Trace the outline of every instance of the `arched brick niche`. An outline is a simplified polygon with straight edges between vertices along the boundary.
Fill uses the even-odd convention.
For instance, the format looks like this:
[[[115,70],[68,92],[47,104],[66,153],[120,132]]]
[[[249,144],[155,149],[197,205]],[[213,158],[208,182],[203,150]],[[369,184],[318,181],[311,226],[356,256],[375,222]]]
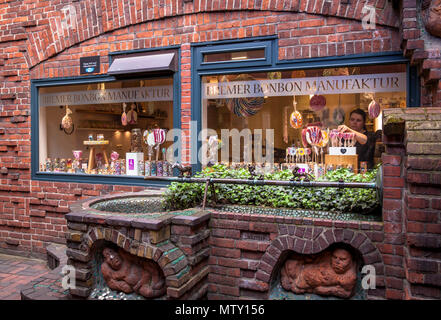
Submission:
[[[150,261],[159,266],[165,278],[166,292],[165,299],[181,299],[190,300],[204,298],[207,289],[206,280],[209,269],[207,265],[208,258],[207,254],[208,250],[204,241],[208,237],[209,231],[206,227],[209,214],[194,216],[176,217],[164,216],[162,220],[133,218],[121,216],[94,215],[76,207],[77,211],[65,215],[68,222],[67,247],[68,265],[74,266],[76,270],[76,288],[70,290],[71,295],[78,297],[88,298],[94,288],[94,273],[97,274],[96,263],[96,254],[101,255],[100,259],[102,260],[102,249],[106,245],[124,250],[124,254],[130,254],[137,261]]]
[[[272,241],[263,255],[258,266],[256,274],[256,282],[261,283],[261,287],[270,291],[275,282],[279,281],[281,268],[286,261],[293,253],[301,256],[318,254],[336,248],[340,248],[345,249],[350,252],[356,263],[358,276],[363,265],[371,265],[375,267],[376,283],[376,289],[371,289],[365,294],[365,298],[370,298],[376,294],[375,290],[379,287],[384,287],[383,277],[384,273],[384,266],[380,252],[378,249],[364,233],[346,229],[329,229],[293,226],[287,226],[286,234],[282,234]]]
[[[96,270],[94,270],[96,255],[100,255],[104,246],[109,245],[115,248],[120,248],[129,254],[136,256],[142,259],[148,259],[158,264],[162,271],[166,281],[167,291],[167,296],[178,298],[173,289],[180,284],[179,279],[189,273],[190,267],[185,253],[171,242],[167,240],[152,244],[146,236],[142,239],[142,234],[136,235],[137,240],[126,235],[122,232],[111,228],[101,227],[89,227],[86,233],[80,236],[76,233],[70,233],[70,238],[81,238],[81,242],[77,243],[77,250],[73,249],[74,245],[70,244],[67,254],[70,259],[69,264],[79,267],[80,271],[76,273],[77,277],[77,289],[71,289],[71,294],[86,297],[89,295],[95,283],[93,276]]]

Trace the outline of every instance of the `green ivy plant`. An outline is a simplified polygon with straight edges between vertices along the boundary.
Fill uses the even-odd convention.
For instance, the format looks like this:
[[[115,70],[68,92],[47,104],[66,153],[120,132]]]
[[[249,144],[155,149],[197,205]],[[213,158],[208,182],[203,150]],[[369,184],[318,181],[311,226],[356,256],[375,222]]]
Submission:
[[[215,188],[217,203],[222,204],[252,205],[257,206],[277,208],[304,209],[337,212],[370,213],[380,206],[374,189],[350,188],[320,188],[273,186],[259,186],[224,184],[215,184]],[[205,185],[201,183],[184,183],[172,182],[165,194],[165,206],[167,210],[180,210],[199,206],[203,199]],[[370,182],[375,181],[377,168],[364,174],[354,174],[347,169],[343,168],[327,173],[316,181]],[[194,175],[194,177],[228,178],[247,179],[251,176],[247,169],[231,169],[221,164],[217,164]],[[264,179],[269,180],[291,180],[292,174],[290,170],[284,170],[265,174]],[[212,188],[208,189],[207,199],[212,200]]]

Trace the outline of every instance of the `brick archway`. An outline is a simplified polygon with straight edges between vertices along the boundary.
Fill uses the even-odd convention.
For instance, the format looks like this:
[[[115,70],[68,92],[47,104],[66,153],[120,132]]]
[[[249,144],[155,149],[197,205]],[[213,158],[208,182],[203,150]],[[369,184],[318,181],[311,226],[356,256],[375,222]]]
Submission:
[[[126,2],[118,2],[106,0],[93,0],[54,5],[49,17],[46,11],[41,13],[41,17],[37,24],[36,15],[32,15],[24,20],[21,27],[27,31],[23,39],[27,39],[25,46],[25,57],[29,68],[33,68],[40,63],[80,43],[113,31],[151,21],[160,21],[161,19],[194,15],[194,17],[186,20],[198,20],[198,15],[205,13],[224,13],[225,11],[246,12],[258,11],[268,13],[274,12],[283,13],[298,13],[310,15],[318,20],[328,17],[333,17],[360,22],[367,13],[363,13],[364,0],[356,0],[349,3],[333,2],[326,2],[319,0],[305,1],[279,1],[275,0],[263,1],[232,2],[188,1],[181,0],[171,1],[149,0],[134,0]],[[398,28],[399,24],[399,18],[389,1],[375,6],[376,24],[389,27]],[[291,23],[293,18],[287,18],[285,23]],[[315,26],[315,19],[310,26]]]

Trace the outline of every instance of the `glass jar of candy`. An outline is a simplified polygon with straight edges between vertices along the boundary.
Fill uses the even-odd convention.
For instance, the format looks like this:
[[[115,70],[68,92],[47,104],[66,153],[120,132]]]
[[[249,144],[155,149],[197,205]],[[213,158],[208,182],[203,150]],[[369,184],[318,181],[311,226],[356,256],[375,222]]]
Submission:
[[[143,151],[142,146],[142,136],[141,129],[137,128],[131,130],[131,152],[141,152]]]

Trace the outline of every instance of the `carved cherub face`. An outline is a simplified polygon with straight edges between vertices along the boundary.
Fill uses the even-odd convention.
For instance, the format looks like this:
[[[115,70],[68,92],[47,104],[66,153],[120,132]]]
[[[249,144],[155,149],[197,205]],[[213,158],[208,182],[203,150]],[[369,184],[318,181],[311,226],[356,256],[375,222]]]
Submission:
[[[103,251],[103,255],[105,258],[105,260],[113,269],[118,270],[121,268],[122,264],[122,259],[118,253],[112,249],[108,248],[105,248]]]
[[[352,263],[352,258],[349,252],[343,249],[337,249],[332,253],[331,264],[331,265],[333,269],[337,274],[341,274],[346,272],[350,267]]]

